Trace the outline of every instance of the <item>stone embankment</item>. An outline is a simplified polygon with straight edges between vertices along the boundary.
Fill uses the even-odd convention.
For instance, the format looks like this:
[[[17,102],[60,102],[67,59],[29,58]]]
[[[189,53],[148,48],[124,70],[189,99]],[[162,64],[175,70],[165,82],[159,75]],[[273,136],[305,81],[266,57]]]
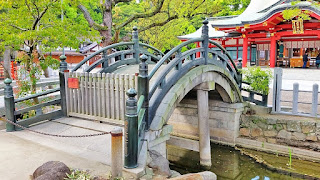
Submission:
[[[317,118],[312,118],[293,116],[263,115],[242,115],[240,122],[240,126],[239,135],[241,137],[252,139],[263,142],[266,142],[276,144],[283,144],[297,147],[301,147],[316,151],[320,151],[320,120]]]

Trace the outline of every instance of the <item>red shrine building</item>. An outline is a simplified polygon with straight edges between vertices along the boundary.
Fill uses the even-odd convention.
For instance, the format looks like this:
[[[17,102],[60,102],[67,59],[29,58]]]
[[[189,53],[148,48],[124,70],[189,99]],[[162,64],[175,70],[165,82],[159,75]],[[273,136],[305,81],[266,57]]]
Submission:
[[[268,66],[272,67],[279,66],[302,67],[303,64],[302,57],[307,50],[309,59],[307,66],[311,66],[315,65],[315,58],[320,52],[320,6],[316,6],[306,0],[292,6],[291,0],[251,0],[250,4],[244,12],[237,16],[214,17],[209,19],[209,37],[218,42],[227,49],[233,59],[243,58],[243,67],[249,65]],[[291,21],[285,21],[282,12],[287,9],[293,8],[296,7],[309,14],[311,20],[304,20],[296,18]],[[201,36],[201,28],[194,33],[177,37],[183,41]]]

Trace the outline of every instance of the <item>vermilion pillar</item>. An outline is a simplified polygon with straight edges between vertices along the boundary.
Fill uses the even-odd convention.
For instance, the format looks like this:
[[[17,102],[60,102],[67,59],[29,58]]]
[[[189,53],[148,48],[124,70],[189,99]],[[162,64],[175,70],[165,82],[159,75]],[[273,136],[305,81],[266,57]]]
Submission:
[[[243,67],[247,67],[247,61],[248,53],[247,55],[248,43],[248,39],[244,34],[243,43],[243,55],[242,60],[243,64],[242,65]]]
[[[271,35],[271,39],[270,52],[270,67],[273,68],[275,67],[276,59],[276,39],[274,35]]]
[[[196,58],[200,58],[200,52],[197,52],[196,54]],[[197,42],[196,45],[197,48],[201,47],[200,46],[200,42]]]

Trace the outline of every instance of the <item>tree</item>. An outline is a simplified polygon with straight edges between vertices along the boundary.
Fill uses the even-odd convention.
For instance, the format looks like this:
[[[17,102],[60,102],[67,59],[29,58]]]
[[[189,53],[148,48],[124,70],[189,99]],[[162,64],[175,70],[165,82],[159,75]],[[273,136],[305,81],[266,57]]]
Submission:
[[[289,21],[293,20],[295,18],[306,20],[310,20],[311,18],[309,14],[310,12],[306,10],[299,9],[298,7],[294,7],[287,9],[282,12],[282,13],[284,20]],[[310,1],[312,4],[312,6],[320,7],[320,2],[318,1],[307,0]],[[291,4],[293,6],[303,1],[292,1]]]
[[[90,26],[100,32],[100,34],[103,38],[103,43],[105,46],[119,41],[121,33],[124,37],[128,31],[129,33],[134,25],[138,25],[140,31],[143,39],[148,40],[152,44],[159,48],[169,48],[170,44],[174,44],[178,41],[175,37],[184,33],[190,33],[201,26],[201,21],[204,17],[213,16],[230,5],[229,3],[234,3],[234,10],[240,10],[239,13],[248,5],[249,0],[166,0],[148,0],[137,3],[133,0],[77,0],[77,6],[81,11]],[[94,9],[97,9],[102,15],[102,19],[101,23],[94,19]],[[226,15],[230,14],[231,10],[223,14]],[[191,25],[193,24],[198,24],[195,26]],[[159,35],[161,37],[155,37]]]
[[[56,68],[59,62],[50,57],[44,58],[43,52],[48,52],[59,47],[69,46],[68,47],[78,48],[79,44],[87,38],[95,38],[99,36],[94,30],[87,26],[86,22],[77,21],[77,18],[65,16],[64,20],[61,22],[61,5],[60,0],[0,0],[0,27],[2,28],[0,32],[0,48],[4,48],[5,46],[9,46],[14,49],[22,51],[18,59],[25,68],[23,69],[28,77],[25,79],[24,83],[29,84],[31,80],[31,89],[34,93],[36,83],[41,73],[41,69],[45,70],[48,66],[52,66]],[[40,58],[40,62],[36,61]]]

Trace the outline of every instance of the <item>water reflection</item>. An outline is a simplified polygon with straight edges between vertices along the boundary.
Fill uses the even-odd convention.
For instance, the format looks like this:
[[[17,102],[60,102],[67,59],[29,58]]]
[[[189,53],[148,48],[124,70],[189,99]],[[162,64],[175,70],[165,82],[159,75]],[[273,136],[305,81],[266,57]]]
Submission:
[[[260,164],[257,163],[253,160],[246,156],[240,154],[240,152],[236,151],[232,148],[213,144],[211,152],[212,156],[212,166],[211,171],[215,173],[218,177],[218,180],[280,180],[297,180],[300,178],[295,178],[285,175],[272,172],[266,169]],[[200,153],[179,148],[174,146],[168,145],[168,158],[172,164],[171,168],[183,174],[191,172],[198,172],[202,171],[199,164],[199,154]]]

